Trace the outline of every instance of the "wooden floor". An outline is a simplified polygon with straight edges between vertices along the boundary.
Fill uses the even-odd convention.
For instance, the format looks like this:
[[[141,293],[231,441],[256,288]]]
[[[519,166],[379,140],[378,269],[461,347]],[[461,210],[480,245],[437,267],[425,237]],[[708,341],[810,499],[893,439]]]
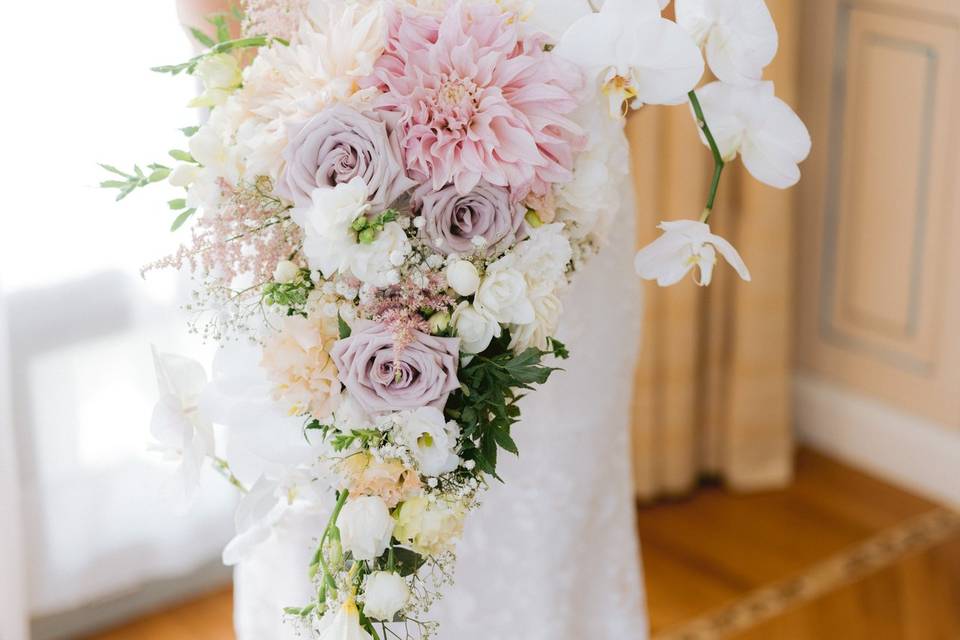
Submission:
[[[785,491],[749,496],[734,496],[718,488],[705,488],[693,498],[639,510],[653,640],[954,640],[960,639],[960,516],[807,450],[799,455],[796,483]],[[225,640],[232,638],[230,592],[224,591],[98,636],[94,640]]]

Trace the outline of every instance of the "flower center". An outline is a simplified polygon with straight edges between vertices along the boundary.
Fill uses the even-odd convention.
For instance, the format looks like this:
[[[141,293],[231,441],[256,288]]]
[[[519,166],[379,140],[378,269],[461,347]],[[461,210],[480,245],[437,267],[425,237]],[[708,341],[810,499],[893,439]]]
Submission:
[[[450,130],[462,130],[469,124],[477,106],[479,89],[472,80],[448,76],[444,75],[433,99],[434,115],[435,121],[438,127]]]

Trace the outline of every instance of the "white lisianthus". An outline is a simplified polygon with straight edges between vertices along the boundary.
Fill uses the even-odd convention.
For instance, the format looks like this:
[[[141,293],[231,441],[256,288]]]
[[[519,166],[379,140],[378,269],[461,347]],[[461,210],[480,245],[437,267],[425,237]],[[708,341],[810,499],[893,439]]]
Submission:
[[[399,435],[398,440],[408,447],[416,460],[422,474],[428,476],[438,476],[455,470],[460,465],[460,458],[455,454],[461,430],[455,421],[447,422],[439,409],[432,407],[424,407],[416,410],[400,412],[391,417],[399,427]]]
[[[788,105],[774,95],[773,82],[762,82],[750,87],[740,87],[721,82],[713,82],[696,90],[704,115],[725,161],[733,160],[739,153],[747,170],[759,181],[777,188],[789,188],[800,180],[799,163],[806,159],[811,149],[811,140],[806,126]],[[706,139],[701,131],[701,138],[706,145]]]
[[[304,231],[304,253],[311,267],[320,271],[325,277],[330,278],[339,271],[349,271],[351,256],[358,248],[356,234],[352,228],[354,221],[360,216],[365,214],[368,208],[368,190],[365,181],[359,176],[346,183],[339,184],[333,188],[318,188],[313,191],[311,207],[293,209],[292,218]]]
[[[189,187],[193,182],[199,178],[202,172],[202,168],[194,164],[188,163],[179,163],[173,170],[168,178],[168,182],[173,186],[180,187]]]
[[[202,393],[207,384],[207,377],[202,365],[194,360],[170,354],[160,354],[154,347],[153,356],[159,391],[159,398],[153,412],[150,429],[155,442],[152,448],[162,453],[164,457],[178,463],[178,476],[184,498],[190,499],[193,495],[199,483],[202,466],[206,458],[214,453],[214,435],[212,422],[201,412],[199,405]]]
[[[359,612],[353,597],[349,597],[337,610],[327,612],[316,625],[315,636],[318,640],[372,640],[372,636],[360,625]]]
[[[456,541],[462,535],[466,509],[462,501],[452,497],[439,496],[435,501],[423,496],[417,496],[403,503],[396,514],[397,522],[394,533],[397,539],[409,545],[420,554],[431,555],[438,555],[451,549]]]
[[[564,234],[564,224],[554,223],[530,230],[530,237],[517,245],[508,257],[513,267],[524,275],[530,288],[540,288],[544,286],[554,288],[555,284],[563,281],[567,266],[572,258],[572,248],[568,239]]]
[[[233,55],[222,53],[203,57],[197,64],[194,75],[202,81],[205,91],[188,104],[192,107],[212,107],[224,104],[233,91],[240,87],[243,79],[239,62]]]
[[[273,274],[273,281],[280,283],[288,283],[293,281],[298,276],[300,269],[296,264],[288,260],[284,260],[279,262],[278,263]]]
[[[689,33],[699,45],[705,47],[706,59],[712,71],[721,81],[744,86],[752,85],[761,79],[763,70],[773,59],[778,49],[778,37],[775,24],[764,0],[676,0],[676,14],[678,24]]]
[[[448,284],[460,295],[465,297],[475,294],[480,284],[480,277],[476,266],[471,262],[464,260],[456,260],[449,265],[446,270]]]
[[[364,587],[364,613],[369,618],[382,621],[392,621],[395,615],[406,606],[410,596],[410,591],[406,581],[403,577],[393,572],[377,571],[367,577]]]
[[[710,285],[718,251],[745,281],[751,281],[750,274],[740,255],[730,243],[721,237],[713,234],[707,224],[691,220],[682,220],[670,222],[662,222],[658,227],[664,231],[663,235],[638,253],[635,260],[635,266],[638,274],[644,279],[655,280],[661,287],[670,286],[678,282],[696,266],[700,269],[700,277],[695,281],[701,286]]]
[[[337,523],[340,532],[343,550],[351,552],[355,560],[372,560],[382,555],[389,545],[395,523],[384,500],[375,496],[364,496],[349,499],[341,510]]]
[[[457,336],[461,339],[461,351],[468,354],[477,354],[485,350],[490,344],[494,337],[499,337],[502,332],[501,326],[493,316],[471,304],[467,301],[463,301],[458,305],[451,319],[456,331]]]
[[[588,13],[572,24],[563,35],[555,51],[558,55],[584,67],[592,77],[596,77],[608,99],[610,114],[616,117],[622,116],[626,107],[638,108],[646,104],[677,104],[686,100],[686,95],[701,79],[704,65],[702,55],[690,36],[675,23],[662,17],[658,0],[607,0],[598,13]]]
[[[512,267],[514,255],[509,255],[502,258],[489,267],[475,297],[474,305],[477,310],[492,317],[498,322],[523,324],[533,321],[534,312],[527,294],[527,283],[522,272]]]
[[[511,336],[510,349],[518,353],[532,347],[545,350],[549,347],[548,338],[553,337],[558,327],[563,309],[562,302],[553,290],[544,290],[533,295],[532,302],[535,314],[534,322],[522,325],[510,325]]]

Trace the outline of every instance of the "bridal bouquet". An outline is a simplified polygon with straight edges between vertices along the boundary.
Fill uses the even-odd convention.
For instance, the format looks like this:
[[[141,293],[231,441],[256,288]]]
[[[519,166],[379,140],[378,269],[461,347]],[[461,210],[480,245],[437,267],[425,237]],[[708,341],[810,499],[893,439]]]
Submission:
[[[139,167],[103,184],[125,194],[161,180],[185,190],[168,204],[175,213],[174,230],[189,223],[191,239],[175,254],[148,267],[187,268],[198,283],[189,309],[195,330],[222,344],[209,383],[202,365],[173,355],[155,354],[161,394],[152,425],[159,445],[178,461],[188,488],[195,485],[203,464],[211,464],[243,492],[225,562],[239,562],[293,510],[319,515],[310,573],[317,596],[285,610],[294,622],[322,640],[430,635],[436,627],[424,618],[451,575],[454,546],[488,482],[495,481],[500,452],[518,453],[512,432],[521,415],[521,398],[550,377],[568,351],[554,336],[563,313],[562,291],[602,243],[619,205],[616,186],[629,174],[623,119],[630,107],[687,102],[718,167],[706,207],[697,219],[662,223],[663,236],[636,257],[639,274],[666,286],[699,267],[699,284],[709,283],[718,252],[747,280],[750,274],[735,249],[707,226],[723,164],[740,154],[751,174],[779,188],[795,183],[810,143],[804,126],[760,76],[777,49],[776,29],[762,0],[677,0],[675,22],[662,17],[665,1],[645,0],[569,3],[512,0],[252,1],[243,14],[210,17],[218,37],[192,30],[206,50],[189,61],[155,70],[198,77],[205,89],[191,104],[209,110],[202,126],[185,128],[186,148],[169,152],[180,164]],[[717,81],[696,89],[704,72],[703,50]],[[228,22],[242,20],[243,35],[231,39]]]

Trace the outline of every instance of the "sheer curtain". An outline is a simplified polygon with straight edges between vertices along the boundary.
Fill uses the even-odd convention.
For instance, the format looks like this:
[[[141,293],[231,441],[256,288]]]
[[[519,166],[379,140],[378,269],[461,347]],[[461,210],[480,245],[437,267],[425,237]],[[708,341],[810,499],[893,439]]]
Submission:
[[[149,345],[204,358],[209,349],[188,336],[177,308],[187,287],[175,274],[139,278],[138,266],[174,250],[177,239],[167,231],[172,217],[163,202],[177,195],[165,185],[114,206],[111,195],[95,186],[105,175],[95,162],[108,162],[128,168],[135,162],[173,162],[166,154],[177,128],[194,124],[185,105],[194,91],[191,80],[150,74],[149,67],[183,59],[192,53],[178,26],[173,2],[98,1],[66,3],[17,3],[12,10],[19,26],[6,35],[5,152],[2,159],[5,182],[4,224],[0,236],[0,311],[6,309],[6,348],[0,347],[0,368],[10,370],[8,379],[0,378],[0,414],[7,413],[11,421],[0,440],[4,455],[15,454],[19,480],[26,581],[25,607],[33,618],[75,609],[137,590],[154,579],[181,576],[215,560],[231,531],[232,491],[213,477],[199,499],[189,508],[167,492],[169,468],[147,450],[150,413],[156,393]],[[0,494],[0,506],[6,510],[10,484]],[[4,464],[0,477],[14,466]]]

